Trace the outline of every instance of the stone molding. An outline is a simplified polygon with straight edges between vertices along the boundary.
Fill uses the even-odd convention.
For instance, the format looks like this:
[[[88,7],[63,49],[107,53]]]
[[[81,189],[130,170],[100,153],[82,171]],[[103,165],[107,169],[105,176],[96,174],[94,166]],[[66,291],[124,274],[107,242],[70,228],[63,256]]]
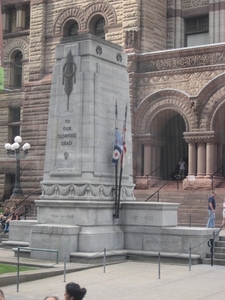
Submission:
[[[99,199],[110,200],[114,200],[114,186],[96,185],[86,184],[82,185],[70,184],[66,185],[56,184],[50,185],[42,184],[42,195],[39,197],[42,199],[74,199],[85,200],[90,199],[95,200]],[[135,200],[134,193],[134,187],[121,186],[121,200]]]
[[[139,66],[138,71],[139,73],[148,72],[152,72],[174,70],[180,70],[188,68],[194,68],[211,66],[225,64],[225,44],[221,44],[219,45],[215,45],[194,47],[179,49],[158,51],[156,52],[147,53],[143,56],[136,53],[133,53],[128,56],[128,61],[138,61]]]
[[[166,141],[162,138],[158,137],[152,137],[151,134],[141,134],[139,135],[133,135],[133,139],[134,138],[136,142],[137,140],[139,144],[148,145],[152,145],[159,146],[161,147],[165,142]]]

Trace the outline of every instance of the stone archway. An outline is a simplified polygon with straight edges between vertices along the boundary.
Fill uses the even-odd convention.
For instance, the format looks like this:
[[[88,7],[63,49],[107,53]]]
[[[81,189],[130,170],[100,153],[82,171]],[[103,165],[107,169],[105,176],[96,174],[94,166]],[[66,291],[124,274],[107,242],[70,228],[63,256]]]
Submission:
[[[164,139],[164,143],[161,148],[160,159],[160,177],[165,180],[175,180],[175,176],[179,173],[179,162],[181,157],[185,162],[188,166],[188,149],[187,144],[183,138],[183,134],[186,130],[185,125],[183,118],[179,114],[175,114],[166,121],[162,134]]]
[[[185,159],[187,164],[187,144],[183,137],[183,133],[192,129],[197,125],[197,119],[195,114],[191,107],[189,97],[188,95],[176,90],[163,90],[146,97],[140,104],[137,109],[135,117],[134,136],[135,151],[134,152],[134,162],[136,162],[136,169],[133,173],[140,177],[151,175],[150,176],[167,180],[171,179],[171,176],[175,175],[177,171],[176,167],[178,164],[181,157]],[[171,144],[171,136],[174,142]]]

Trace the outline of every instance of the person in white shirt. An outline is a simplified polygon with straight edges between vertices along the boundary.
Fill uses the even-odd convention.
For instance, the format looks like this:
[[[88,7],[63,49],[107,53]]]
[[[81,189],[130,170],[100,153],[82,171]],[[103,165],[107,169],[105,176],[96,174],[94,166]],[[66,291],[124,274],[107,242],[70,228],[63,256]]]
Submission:
[[[223,218],[222,225],[223,227],[225,224],[225,202],[223,202],[223,210],[222,214]],[[225,227],[224,226],[224,228],[225,228]]]

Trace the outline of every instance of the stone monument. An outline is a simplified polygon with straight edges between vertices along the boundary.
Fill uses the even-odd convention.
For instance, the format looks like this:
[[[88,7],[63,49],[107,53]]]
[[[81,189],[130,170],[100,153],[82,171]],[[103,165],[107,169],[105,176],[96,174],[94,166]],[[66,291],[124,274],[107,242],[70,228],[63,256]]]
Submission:
[[[104,40],[91,35],[63,39],[60,45],[56,46],[56,61],[53,71],[45,159],[44,175],[42,183],[42,196],[35,202],[38,209],[38,220],[28,221],[24,220],[11,222],[9,236],[10,240],[2,243],[9,247],[15,246],[30,247],[24,253],[30,257],[46,259],[55,259],[55,253],[39,251],[43,249],[58,250],[61,262],[65,257],[70,261],[80,261],[84,262],[98,260],[106,248],[109,259],[126,259],[130,256],[135,257],[151,257],[160,253],[166,259],[170,257],[177,259],[182,254],[183,259],[189,259],[187,252],[191,244],[194,250],[196,262],[205,257],[208,247],[206,241],[209,235],[214,231],[206,228],[177,227],[177,217],[178,203],[161,203],[134,201],[134,188],[132,176],[132,154],[131,127],[129,105],[128,75],[126,70],[127,60],[122,48]],[[118,130],[122,131],[125,108],[128,104],[128,109],[126,129],[126,145],[127,151],[122,177],[120,211],[119,217],[115,217],[115,167],[112,163],[112,157],[115,141],[115,106],[116,102],[118,114]],[[38,252],[31,249],[38,248]]]
[[[121,193],[121,201],[134,200],[134,187],[132,175],[132,153],[131,126],[129,104],[129,82],[127,70],[127,58],[121,47],[89,34],[85,36],[62,39],[61,44],[56,47],[56,62],[53,69],[46,144],[45,161],[41,200],[35,201],[38,208],[38,224],[31,227],[31,234],[30,247],[58,249],[61,256],[68,255],[72,251],[101,251],[106,247],[110,249],[123,249],[124,245],[123,233],[120,227],[119,220],[114,218],[115,202],[115,167],[112,163],[112,157],[115,140],[115,106],[117,102],[118,122],[118,130],[122,131],[125,108],[128,104],[128,110],[126,126],[126,145],[127,151],[123,171]],[[44,255],[36,253],[35,255]]]

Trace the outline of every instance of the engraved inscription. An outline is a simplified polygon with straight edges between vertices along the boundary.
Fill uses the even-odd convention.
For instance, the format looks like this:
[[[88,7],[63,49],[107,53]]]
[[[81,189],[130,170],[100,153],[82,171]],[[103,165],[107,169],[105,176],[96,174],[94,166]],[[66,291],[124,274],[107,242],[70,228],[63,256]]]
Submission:
[[[69,119],[65,119],[64,126],[62,128],[62,133],[60,133],[56,136],[61,140],[61,146],[72,146],[73,144],[73,139],[76,138],[76,133],[74,133],[71,124],[70,126],[70,121]]]
[[[137,216],[139,215],[131,215],[131,220],[140,221],[140,220],[143,221],[144,219],[145,222],[149,221],[153,221],[154,218],[153,215]]]

